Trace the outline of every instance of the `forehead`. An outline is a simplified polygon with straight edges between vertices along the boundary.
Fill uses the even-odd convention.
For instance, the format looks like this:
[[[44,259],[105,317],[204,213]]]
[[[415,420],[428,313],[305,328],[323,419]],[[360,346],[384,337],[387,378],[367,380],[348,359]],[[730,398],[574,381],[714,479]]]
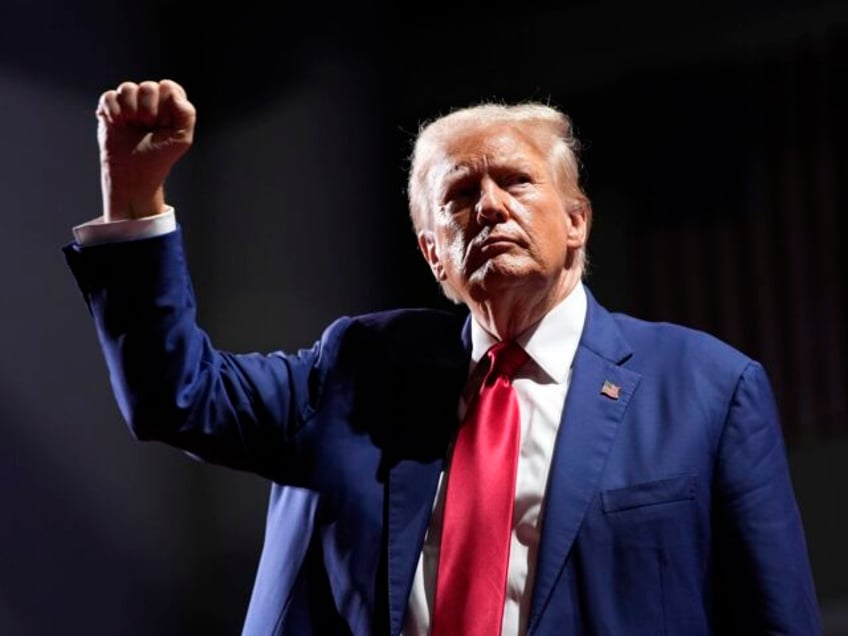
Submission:
[[[478,126],[452,135],[443,142],[440,160],[442,177],[447,177],[454,173],[465,173],[489,166],[498,166],[516,164],[546,164],[545,155],[533,138],[514,124],[499,123]]]

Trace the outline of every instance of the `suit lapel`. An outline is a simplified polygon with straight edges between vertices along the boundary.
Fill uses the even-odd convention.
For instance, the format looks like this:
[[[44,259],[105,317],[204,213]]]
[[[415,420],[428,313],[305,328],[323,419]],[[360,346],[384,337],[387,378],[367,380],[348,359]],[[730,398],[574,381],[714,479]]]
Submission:
[[[424,368],[422,381],[432,378],[433,385],[424,390],[424,397],[421,389],[404,397],[407,402],[415,406],[417,419],[424,412],[424,421],[415,425],[421,436],[409,435],[397,448],[404,448],[390,462],[387,485],[386,529],[386,557],[388,596],[388,624],[392,635],[399,634],[402,628],[402,620],[408,605],[412,582],[431,514],[441,471],[444,466],[448,443],[457,426],[456,416],[460,393],[465,382],[470,352],[470,317],[465,322],[459,339],[455,329],[449,346],[445,347],[443,339],[431,347],[421,347],[426,353],[416,366],[416,377]]]
[[[399,634],[402,626],[402,620],[407,608],[414,573],[430,518],[439,478],[443,464],[442,460],[423,463],[413,460],[405,460],[396,464],[390,472],[389,481],[387,561],[388,575],[389,630],[392,635]]]
[[[582,521],[597,491],[600,478],[620,422],[640,379],[640,375],[618,366],[632,354],[610,315],[600,307],[587,290],[588,304],[586,323],[574,361],[572,377],[561,420],[549,475],[542,520],[542,527],[528,631],[532,633],[543,613],[563,569]]]

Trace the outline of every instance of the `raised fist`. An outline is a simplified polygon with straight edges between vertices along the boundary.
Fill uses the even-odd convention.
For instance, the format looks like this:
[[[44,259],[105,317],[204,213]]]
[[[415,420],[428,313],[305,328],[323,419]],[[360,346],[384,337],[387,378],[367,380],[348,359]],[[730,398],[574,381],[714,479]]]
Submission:
[[[174,164],[191,145],[196,121],[195,107],[188,101],[184,89],[172,80],[159,81],[125,82],[101,95],[96,111],[100,152],[104,215],[106,222],[154,215],[165,211],[164,182]]]

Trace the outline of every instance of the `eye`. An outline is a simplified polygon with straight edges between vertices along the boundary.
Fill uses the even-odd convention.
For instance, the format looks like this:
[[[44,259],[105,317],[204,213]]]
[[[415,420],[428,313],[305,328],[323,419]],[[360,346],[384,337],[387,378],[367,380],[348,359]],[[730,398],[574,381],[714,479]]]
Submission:
[[[448,188],[444,198],[445,204],[462,204],[467,202],[477,196],[477,189],[471,181],[464,180],[454,184]]]
[[[519,188],[523,186],[531,184],[533,182],[531,177],[529,174],[522,172],[516,172],[505,176],[502,182],[502,187],[509,188]]]

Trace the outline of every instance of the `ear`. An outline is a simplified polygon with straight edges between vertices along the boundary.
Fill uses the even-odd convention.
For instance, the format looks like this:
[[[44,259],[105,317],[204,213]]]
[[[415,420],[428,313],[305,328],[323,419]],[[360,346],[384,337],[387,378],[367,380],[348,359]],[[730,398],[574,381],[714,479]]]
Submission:
[[[587,242],[591,212],[586,204],[580,202],[576,202],[567,206],[566,211],[568,218],[568,226],[566,231],[567,237],[567,245],[573,249],[577,249],[584,246]]]
[[[438,281],[444,281],[446,277],[443,265],[440,260],[434,234],[431,230],[422,230],[418,235],[418,243],[420,251],[429,265],[433,274]]]

